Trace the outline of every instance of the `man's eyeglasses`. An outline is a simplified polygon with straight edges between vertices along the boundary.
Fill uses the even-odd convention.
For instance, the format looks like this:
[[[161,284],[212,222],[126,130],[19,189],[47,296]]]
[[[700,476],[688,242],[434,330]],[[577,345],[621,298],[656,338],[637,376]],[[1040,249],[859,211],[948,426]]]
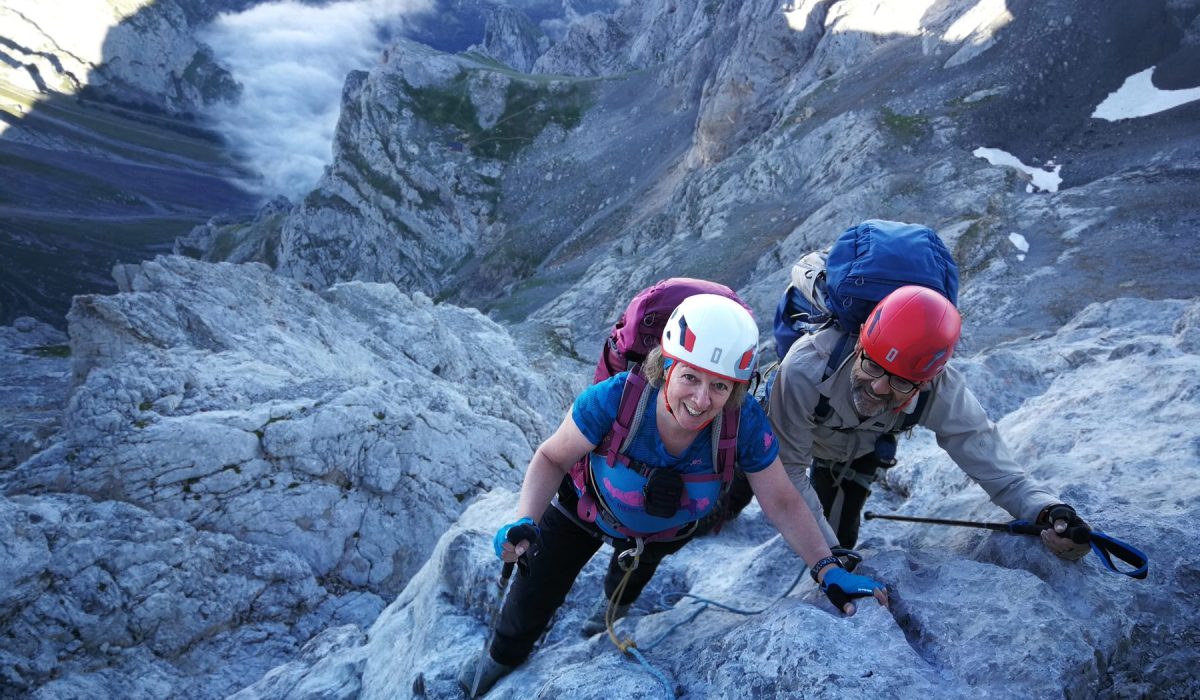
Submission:
[[[911,381],[887,372],[883,367],[869,358],[865,352],[860,351],[860,360],[859,364],[861,371],[873,379],[877,379],[887,375],[889,384],[892,390],[902,394],[908,394],[913,392],[917,388],[917,384]]]

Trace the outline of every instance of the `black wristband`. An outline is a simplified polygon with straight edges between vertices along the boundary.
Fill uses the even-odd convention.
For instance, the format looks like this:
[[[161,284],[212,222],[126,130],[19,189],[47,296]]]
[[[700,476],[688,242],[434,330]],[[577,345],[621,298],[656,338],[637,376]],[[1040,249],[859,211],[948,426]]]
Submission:
[[[835,555],[830,555],[820,560],[810,568],[810,573],[815,583],[821,584],[818,578],[818,572],[826,566],[832,564],[836,565],[840,568],[844,568],[839,558]]]

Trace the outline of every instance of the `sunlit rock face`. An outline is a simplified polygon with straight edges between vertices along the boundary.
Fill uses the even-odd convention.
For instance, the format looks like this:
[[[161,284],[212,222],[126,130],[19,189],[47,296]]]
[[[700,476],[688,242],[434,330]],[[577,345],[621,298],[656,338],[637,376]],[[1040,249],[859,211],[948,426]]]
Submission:
[[[193,114],[212,102],[237,98],[238,86],[228,71],[219,65],[211,50],[197,39],[196,32],[222,12],[235,12],[255,4],[254,0],[88,0],[68,3],[31,0],[6,0],[0,8],[5,30],[3,69],[6,81],[45,92],[78,93],[140,107],[147,107],[177,114]]]

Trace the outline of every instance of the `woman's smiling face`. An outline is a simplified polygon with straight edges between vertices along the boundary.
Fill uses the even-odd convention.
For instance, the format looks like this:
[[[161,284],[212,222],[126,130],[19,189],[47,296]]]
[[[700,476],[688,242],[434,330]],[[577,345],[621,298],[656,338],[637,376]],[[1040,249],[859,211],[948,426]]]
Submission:
[[[721,412],[732,393],[734,382],[726,378],[717,376],[698,369],[684,362],[676,361],[668,368],[666,384],[666,400],[680,426],[688,430],[700,431]]]

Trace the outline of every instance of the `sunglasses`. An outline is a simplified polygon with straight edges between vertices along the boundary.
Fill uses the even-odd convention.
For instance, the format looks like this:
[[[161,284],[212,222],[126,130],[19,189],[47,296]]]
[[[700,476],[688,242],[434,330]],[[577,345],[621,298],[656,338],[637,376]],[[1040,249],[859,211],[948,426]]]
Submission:
[[[917,384],[911,381],[887,372],[884,367],[869,358],[865,352],[860,351],[860,357],[859,366],[862,372],[874,379],[880,378],[886,375],[891,389],[901,394],[908,394],[913,392],[917,388]]]

